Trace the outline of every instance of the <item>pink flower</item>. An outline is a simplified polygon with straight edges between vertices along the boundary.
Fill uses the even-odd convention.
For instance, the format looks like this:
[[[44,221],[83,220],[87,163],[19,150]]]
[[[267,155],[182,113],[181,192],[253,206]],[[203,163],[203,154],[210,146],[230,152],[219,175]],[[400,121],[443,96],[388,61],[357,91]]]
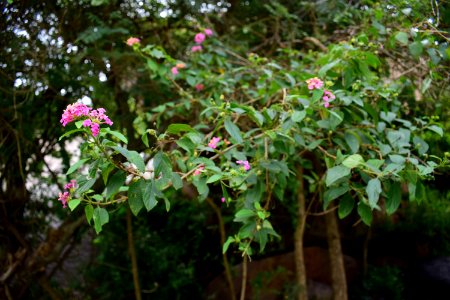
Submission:
[[[194,52],[201,52],[202,50],[202,46],[200,45],[194,45],[196,46],[192,46],[191,51]]]
[[[92,122],[92,120],[90,119],[85,119],[87,120],[83,121],[82,125],[84,126],[82,127],[87,127],[91,126]]]
[[[83,116],[88,116],[89,112],[93,109],[86,105],[81,102],[77,102],[67,106],[62,115],[62,117],[60,121],[64,127],[69,123]]]
[[[245,171],[251,170],[249,169],[251,168],[249,162],[247,160],[243,161],[242,160],[239,160],[235,162],[239,165],[242,165],[243,166]]]
[[[328,108],[330,104],[329,103],[330,101],[335,99],[336,98],[334,94],[330,91],[326,90],[325,89],[324,94],[322,98],[324,102],[324,107],[327,108]]]
[[[179,72],[177,67],[173,67],[172,66],[171,71],[173,75],[177,75]]]
[[[306,82],[308,85],[308,89],[311,90],[315,89],[319,89],[323,87],[323,81],[316,77],[306,80]]]
[[[132,45],[140,43],[140,39],[139,38],[131,37],[126,41],[126,42],[128,46],[134,46]]]
[[[197,92],[199,92],[203,90],[204,89],[204,85],[200,83],[196,85],[195,84],[195,88]]]
[[[225,198],[223,196],[221,199],[222,204],[223,203],[225,202]]]
[[[99,124],[97,123],[92,123],[90,127],[91,127],[91,132],[94,137],[98,136],[100,128],[99,129]]]
[[[204,31],[207,36],[212,36],[213,35],[213,31],[210,29],[208,28],[204,30]]]
[[[215,149],[217,147],[217,143],[219,142],[221,138],[219,137],[213,137],[208,144],[209,147]]]
[[[199,34],[196,34],[194,39],[195,43],[200,44],[205,40],[205,34],[201,33],[197,33]]]
[[[76,184],[77,184],[76,180],[72,180],[64,186],[64,189],[71,190],[69,189],[74,189],[76,188]]]
[[[62,201],[61,202],[63,206],[63,208],[66,208],[67,207],[67,203],[70,199],[70,194],[69,192],[65,192],[63,193],[59,193],[59,196],[58,201]]]
[[[204,166],[202,165],[198,167],[197,168],[194,172],[193,175],[196,176],[201,174],[204,169]]]

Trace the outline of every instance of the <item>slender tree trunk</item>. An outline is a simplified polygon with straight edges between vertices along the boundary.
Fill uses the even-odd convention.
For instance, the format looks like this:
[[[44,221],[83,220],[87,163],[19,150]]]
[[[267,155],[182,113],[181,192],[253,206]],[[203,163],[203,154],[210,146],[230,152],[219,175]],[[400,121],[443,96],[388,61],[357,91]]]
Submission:
[[[222,254],[225,271],[226,277],[230,292],[230,299],[232,300],[236,300],[236,295],[233,280],[231,273],[230,265],[229,264],[226,253]],[[217,216],[219,224],[219,228],[221,237],[221,245],[222,247],[225,242],[226,236],[224,223],[223,220],[220,208],[210,199],[212,198],[207,198],[206,201],[208,202],[215,212]]]
[[[248,260],[247,255],[245,252],[244,254],[242,268],[242,282],[241,291],[240,300],[245,300],[246,293],[247,275],[247,262]]]
[[[136,300],[142,300],[141,291],[139,280],[138,270],[137,257],[134,242],[132,227],[131,212],[129,208],[128,207],[126,218],[127,222],[128,244],[128,249],[131,260],[132,268],[133,279],[135,292],[135,296]]]
[[[297,217],[298,219],[294,237],[295,243],[295,260],[297,280],[297,284],[299,288],[298,296],[298,300],[308,300],[307,289],[307,281],[305,264],[304,259],[303,244],[303,240],[305,224],[306,220],[305,205],[305,195],[303,175],[303,168],[299,166],[298,170],[297,177],[299,184],[298,197],[297,195],[298,208]]]
[[[329,251],[330,266],[331,270],[331,274],[333,293],[333,300],[348,300],[347,290],[347,286],[343,255],[341,245],[339,230],[335,211],[330,212],[325,215],[326,222],[327,236]]]

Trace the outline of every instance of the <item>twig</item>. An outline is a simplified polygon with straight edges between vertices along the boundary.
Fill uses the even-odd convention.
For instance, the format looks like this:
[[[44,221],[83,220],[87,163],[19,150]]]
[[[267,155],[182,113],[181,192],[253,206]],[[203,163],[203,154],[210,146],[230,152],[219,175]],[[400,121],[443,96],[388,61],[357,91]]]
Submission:
[[[308,213],[308,215],[315,216],[322,216],[334,211],[335,210],[340,206],[334,206],[336,207],[332,207],[332,208],[322,212],[318,213]]]

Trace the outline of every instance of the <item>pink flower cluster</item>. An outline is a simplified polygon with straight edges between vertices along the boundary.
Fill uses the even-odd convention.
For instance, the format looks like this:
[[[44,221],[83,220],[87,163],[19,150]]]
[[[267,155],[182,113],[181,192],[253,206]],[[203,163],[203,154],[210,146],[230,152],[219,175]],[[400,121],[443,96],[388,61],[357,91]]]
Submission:
[[[68,201],[71,199],[71,195],[74,191],[76,188],[76,184],[77,184],[76,180],[72,180],[64,186],[64,189],[69,191],[65,191],[64,193],[59,193],[59,196],[58,201],[61,201],[63,208],[66,208],[67,206]]]
[[[326,90],[325,89],[324,94],[322,98],[324,102],[324,107],[327,108],[328,108],[330,104],[329,103],[330,101],[335,99],[336,98],[334,94],[330,91]]]
[[[247,160],[243,161],[242,160],[239,160],[235,162],[239,165],[242,165],[243,166],[245,171],[247,171],[251,169],[251,167],[248,161]]]
[[[194,38],[194,42],[199,45],[194,45],[191,49],[192,52],[198,52],[202,51],[202,47],[201,45],[205,40],[207,35],[209,37],[213,35],[213,31],[210,29],[208,28],[204,30],[204,33],[202,32],[196,34]]]
[[[60,121],[64,127],[69,123],[85,117],[88,117],[82,122],[83,127],[90,127],[92,135],[95,137],[99,134],[100,124],[106,124],[111,126],[113,123],[105,113],[106,111],[105,109],[101,108],[94,110],[81,102],[76,102],[76,103],[68,105],[66,109],[63,113]]]
[[[306,80],[307,85],[308,83],[308,88],[309,90],[318,89],[322,88],[324,84],[323,81],[316,77]]]
[[[131,37],[129,38],[128,38],[126,42],[128,46],[134,46],[132,45],[136,44],[140,43],[140,39],[139,38]]]
[[[208,144],[209,147],[213,149],[216,149],[217,145],[221,139],[220,137],[213,137]]]

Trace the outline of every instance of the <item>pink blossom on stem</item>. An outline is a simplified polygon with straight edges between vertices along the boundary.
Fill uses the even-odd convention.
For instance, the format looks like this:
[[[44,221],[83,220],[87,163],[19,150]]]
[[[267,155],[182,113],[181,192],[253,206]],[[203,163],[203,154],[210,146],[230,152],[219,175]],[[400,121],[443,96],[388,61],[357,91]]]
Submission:
[[[210,37],[211,36],[213,35],[213,31],[211,29],[207,28],[204,30],[204,31],[206,35]]]
[[[128,46],[134,46],[132,45],[136,44],[140,43],[140,39],[139,38],[131,37],[129,38],[128,38],[126,42]]]
[[[92,122],[92,121],[91,119],[87,119],[83,121],[82,125],[83,127],[87,127],[91,126]]]
[[[64,127],[69,123],[83,116],[88,116],[90,111],[93,109],[89,107],[81,102],[77,102],[67,106],[62,115],[62,117],[60,121]]]
[[[308,88],[309,90],[318,89],[322,88],[324,83],[323,82],[323,81],[316,77],[306,80],[307,85],[308,83]]]
[[[171,71],[173,75],[177,75],[179,72],[177,67],[173,67],[172,66]]]
[[[72,180],[64,186],[64,189],[71,190],[69,189],[74,189],[76,188],[76,184],[77,184],[76,180]]]
[[[98,136],[100,128],[99,129],[100,125],[97,123],[92,123],[90,127],[91,127],[91,132],[94,137]]]
[[[201,83],[197,84],[195,86],[196,91],[199,92],[203,90],[204,89],[204,85]]]
[[[194,45],[193,47],[192,45],[191,51],[194,52],[201,52],[202,50],[202,46],[200,45]]]
[[[199,44],[203,43],[203,42],[205,39],[205,34],[201,33],[198,33],[196,34],[194,39],[195,43]]]
[[[209,147],[214,149],[218,146],[217,145],[221,138],[219,137],[213,137],[208,144]]]
[[[67,203],[70,199],[70,194],[69,192],[65,192],[63,193],[59,193],[59,196],[58,201],[62,201],[61,202],[63,206],[63,208],[66,208],[67,207]]]
[[[221,199],[222,204],[223,203],[225,202],[225,198],[223,196]]]
[[[330,91],[326,90],[325,89],[324,94],[322,98],[324,102],[324,107],[327,108],[328,108],[330,104],[329,103],[330,101],[335,99],[336,98],[334,94]]]
[[[251,168],[249,162],[247,160],[243,161],[242,160],[239,160],[235,162],[239,165],[242,165],[243,166],[245,171],[251,170],[249,169]]]
[[[201,174],[204,169],[204,166],[202,165],[198,167],[197,168],[194,172],[193,175],[196,176]]]

